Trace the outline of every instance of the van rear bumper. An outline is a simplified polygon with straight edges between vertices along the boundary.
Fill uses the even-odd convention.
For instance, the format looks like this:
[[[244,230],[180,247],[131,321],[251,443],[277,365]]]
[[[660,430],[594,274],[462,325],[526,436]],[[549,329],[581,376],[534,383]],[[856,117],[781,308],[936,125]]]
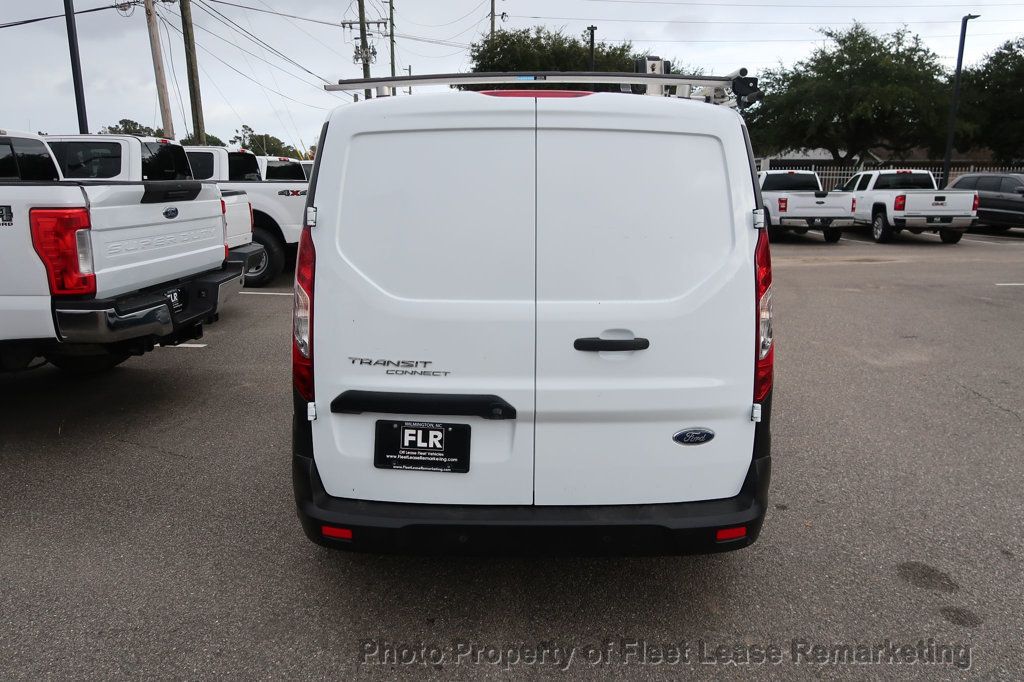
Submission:
[[[753,459],[740,493],[736,497],[710,501],[663,504],[615,506],[467,506],[376,502],[331,497],[326,493],[313,459],[298,453],[293,454],[293,483],[299,519],[308,538],[319,545],[345,550],[388,553],[551,554],[681,554],[723,552],[747,547],[757,539],[766,513],[771,466],[770,456]],[[717,529],[746,526],[746,537],[716,543]],[[323,535],[323,525],[351,530],[351,539],[333,539]]]

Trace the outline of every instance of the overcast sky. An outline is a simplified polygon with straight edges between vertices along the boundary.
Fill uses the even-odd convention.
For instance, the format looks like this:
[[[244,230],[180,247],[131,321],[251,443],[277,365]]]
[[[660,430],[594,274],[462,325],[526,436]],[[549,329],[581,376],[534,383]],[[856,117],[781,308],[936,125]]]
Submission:
[[[971,12],[983,15],[970,23],[964,62],[974,63],[1007,40],[1024,33],[1024,1],[994,0],[966,3],[955,0],[630,0],[497,0],[497,11],[509,15],[500,25],[509,29],[541,25],[579,35],[591,22],[598,27],[599,40],[632,40],[637,48],[714,73],[725,73],[745,65],[754,72],[780,62],[789,64],[808,54],[819,40],[815,28],[823,26],[842,27],[857,19],[877,31],[891,31],[906,23],[953,69],[961,15]],[[207,131],[227,140],[243,122],[300,147],[311,144],[328,110],[348,101],[341,93],[324,93],[320,77],[331,80],[361,75],[351,56],[358,33],[335,26],[290,19],[207,0],[192,0]],[[160,123],[145,15],[140,5],[128,18],[113,9],[77,16],[89,126],[93,131],[126,117],[154,127]],[[0,127],[53,133],[76,132],[77,124],[64,21],[56,19],[0,30],[0,85],[4,94],[0,111]],[[468,44],[488,30],[489,0],[395,0],[398,70],[411,66],[415,74],[468,70]],[[158,11],[171,25],[160,27],[164,49],[174,56],[166,62],[177,138],[191,128],[187,86],[177,1],[158,3]],[[348,0],[230,0],[230,2],[333,23],[356,18],[356,2]],[[63,0],[0,0],[0,23],[63,12]],[[374,76],[389,75],[388,39],[375,34],[377,60],[371,69]],[[366,0],[368,19],[386,16],[387,0]],[[248,31],[306,69],[308,73],[241,34]],[[112,0],[76,0],[77,10],[110,5]],[[230,28],[210,13],[220,12],[240,28]]]

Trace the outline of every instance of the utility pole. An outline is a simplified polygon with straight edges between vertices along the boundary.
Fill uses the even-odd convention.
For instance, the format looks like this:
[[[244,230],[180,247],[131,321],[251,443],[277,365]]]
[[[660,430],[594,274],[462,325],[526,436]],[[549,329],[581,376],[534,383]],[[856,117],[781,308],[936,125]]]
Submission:
[[[595,50],[595,33],[598,27],[591,25],[586,28],[589,33],[589,43],[590,65],[590,71],[596,71]]]
[[[407,72],[410,77],[411,77],[412,73],[412,68],[410,64],[408,67],[407,65]],[[411,84],[408,88],[407,92],[410,96],[412,93],[412,88]]]
[[[171,113],[163,62],[156,14],[154,8],[154,0],[144,0],[144,5],[149,35],[155,79],[158,94],[158,98],[164,136],[174,140],[173,120]]]
[[[365,0],[358,0],[358,11],[360,35],[360,41],[362,68],[364,78],[370,78],[370,71],[369,52],[367,40],[365,8]],[[364,98],[368,100],[372,97],[371,90],[368,88],[364,90]]]
[[[206,139],[199,79],[190,0],[180,0],[180,9],[186,57],[186,63],[193,122],[194,135],[198,145],[206,145]]]
[[[980,15],[967,14],[962,19],[959,47],[954,82],[954,86],[950,108],[947,130],[947,138],[944,157],[941,189],[948,185],[951,166],[951,162],[955,133],[956,118],[960,94],[961,73],[967,26],[968,21],[979,17]]]
[[[64,0],[66,22],[71,64],[79,130],[81,134],[89,134],[79,51],[73,0]]]
[[[490,37],[493,39],[495,31],[495,22],[496,4],[496,0],[491,0],[490,5]]]
[[[390,70],[392,79],[396,76],[395,34],[394,13],[394,0],[389,0],[389,18],[390,28],[389,32],[390,40]]]

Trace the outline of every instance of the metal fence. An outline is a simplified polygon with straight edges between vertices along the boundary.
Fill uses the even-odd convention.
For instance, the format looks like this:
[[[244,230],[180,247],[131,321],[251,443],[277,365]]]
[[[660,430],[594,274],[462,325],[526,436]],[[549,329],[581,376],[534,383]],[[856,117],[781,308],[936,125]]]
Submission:
[[[901,163],[893,162],[878,164],[866,164],[862,166],[827,161],[819,162],[763,158],[758,160],[758,170],[809,170],[818,173],[824,190],[831,190],[841,185],[854,174],[863,170],[878,170],[900,168],[931,171],[940,185],[944,166],[940,162],[907,162]],[[950,176],[951,180],[962,174],[980,172],[1024,173],[1024,166],[955,163],[951,165]]]

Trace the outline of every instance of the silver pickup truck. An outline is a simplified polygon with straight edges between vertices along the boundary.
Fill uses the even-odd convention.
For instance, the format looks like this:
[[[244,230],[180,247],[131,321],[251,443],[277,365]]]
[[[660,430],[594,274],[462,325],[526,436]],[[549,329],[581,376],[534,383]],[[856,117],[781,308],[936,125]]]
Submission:
[[[4,261],[0,273],[0,370],[28,368],[38,356],[71,372],[104,370],[160,345],[172,345],[202,336],[203,324],[216,321],[223,300],[242,286],[242,265],[228,263],[223,204],[217,186],[193,181],[182,147],[141,138],[144,181],[66,180],[45,140],[38,135],[0,131],[0,251]]]

